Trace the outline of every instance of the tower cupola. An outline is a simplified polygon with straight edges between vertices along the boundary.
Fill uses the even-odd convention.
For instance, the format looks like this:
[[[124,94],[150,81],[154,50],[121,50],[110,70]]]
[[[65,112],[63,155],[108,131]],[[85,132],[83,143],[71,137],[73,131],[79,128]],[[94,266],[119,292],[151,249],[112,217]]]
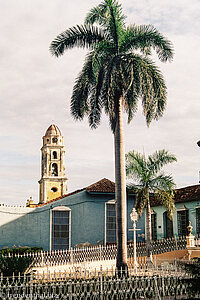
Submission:
[[[51,124],[43,137],[43,145],[41,149],[42,156],[41,159],[41,178],[39,182],[40,186],[40,203],[44,203],[48,201],[56,198],[66,193],[67,189],[66,183],[67,179],[65,175],[65,149],[63,141],[63,137],[59,128],[55,124]]]

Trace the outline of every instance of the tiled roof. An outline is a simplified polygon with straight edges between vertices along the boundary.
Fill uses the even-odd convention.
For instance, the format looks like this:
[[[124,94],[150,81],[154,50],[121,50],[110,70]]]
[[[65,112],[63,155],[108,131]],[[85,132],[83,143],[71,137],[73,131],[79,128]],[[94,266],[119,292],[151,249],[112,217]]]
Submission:
[[[86,188],[86,191],[91,193],[92,192],[109,193],[115,193],[115,183],[109,180],[110,179],[103,178],[103,179],[91,185]]]
[[[200,201],[200,185],[195,185],[191,186],[188,186],[183,188],[177,189],[175,191],[175,198],[174,196],[175,203],[180,203],[194,201]],[[153,195],[151,198],[151,206],[156,206],[161,204],[158,199],[156,199]]]

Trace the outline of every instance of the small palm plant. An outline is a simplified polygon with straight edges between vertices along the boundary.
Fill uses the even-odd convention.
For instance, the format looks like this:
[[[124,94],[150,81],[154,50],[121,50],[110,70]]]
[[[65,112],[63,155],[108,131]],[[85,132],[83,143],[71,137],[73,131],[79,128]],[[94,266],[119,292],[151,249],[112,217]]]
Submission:
[[[173,179],[171,175],[166,175],[162,172],[160,172],[163,167],[167,164],[177,161],[176,157],[165,150],[161,150],[149,155],[146,159],[145,155],[134,151],[130,151],[126,156],[126,171],[127,177],[136,180],[136,184],[130,184],[129,188],[134,190],[136,194],[136,202],[135,206],[138,213],[141,216],[143,213],[144,207],[146,212],[146,229],[147,251],[147,257],[150,258],[151,256],[151,214],[150,199],[149,195],[152,191],[157,199],[158,198],[162,204],[166,207],[168,213],[168,217],[172,220],[175,208],[174,204],[173,195],[174,195],[173,190],[175,188],[175,184]]]

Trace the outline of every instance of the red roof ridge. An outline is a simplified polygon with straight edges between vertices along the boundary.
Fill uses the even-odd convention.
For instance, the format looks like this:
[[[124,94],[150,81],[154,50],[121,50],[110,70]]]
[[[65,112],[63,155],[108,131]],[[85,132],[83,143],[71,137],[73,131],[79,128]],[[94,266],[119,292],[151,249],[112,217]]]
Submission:
[[[110,193],[114,193],[115,191],[115,183],[112,181],[106,178],[104,178],[100,180],[99,181],[92,184],[86,188],[86,191],[89,192],[97,192]]]

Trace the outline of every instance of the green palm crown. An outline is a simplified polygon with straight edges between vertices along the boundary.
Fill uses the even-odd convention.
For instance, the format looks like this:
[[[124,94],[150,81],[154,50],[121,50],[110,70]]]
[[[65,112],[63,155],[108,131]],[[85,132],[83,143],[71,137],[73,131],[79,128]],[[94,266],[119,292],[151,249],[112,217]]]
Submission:
[[[163,167],[167,164],[177,161],[176,157],[172,154],[165,150],[159,150],[161,151],[156,151],[153,155],[149,155],[146,159],[145,155],[134,151],[130,151],[126,156],[126,173],[128,178],[133,180],[136,182],[130,184],[129,188],[135,191],[136,195],[136,209],[141,217],[144,208],[150,205],[149,197],[149,193],[153,192],[155,197],[167,208],[168,216],[172,219],[175,208],[173,199],[174,195],[174,191],[175,185],[172,175],[166,175],[161,171]]]
[[[82,70],[78,76],[75,83],[71,99],[71,113],[75,119],[82,119],[87,116],[91,127],[95,128],[99,125],[102,111],[102,108],[109,117],[111,128],[115,132],[116,118],[119,108],[118,103],[119,99],[123,99],[123,105],[124,109],[128,115],[128,122],[131,121],[137,109],[138,98],[142,99],[143,111],[148,126],[153,118],[157,120],[162,115],[166,105],[166,86],[162,74],[150,58],[152,49],[156,51],[160,60],[164,62],[173,58],[173,48],[171,43],[151,25],[144,25],[138,26],[134,25],[126,26],[125,17],[122,12],[122,6],[115,0],[105,0],[90,11],[87,16],[83,25],[78,25],[71,28],[58,35],[51,44],[50,49],[51,53],[56,56],[60,56],[67,50],[74,47],[87,48],[89,51],[86,57]]]

